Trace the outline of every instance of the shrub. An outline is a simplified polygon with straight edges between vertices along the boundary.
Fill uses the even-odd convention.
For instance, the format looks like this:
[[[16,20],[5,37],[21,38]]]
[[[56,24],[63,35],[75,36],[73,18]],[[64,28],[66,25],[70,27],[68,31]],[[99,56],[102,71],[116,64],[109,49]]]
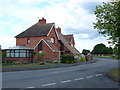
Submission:
[[[84,62],[85,61],[85,57],[81,56],[80,58],[80,62]]]
[[[61,58],[61,63],[74,63],[75,61],[74,56],[72,55],[62,55]]]
[[[75,62],[80,62],[80,56],[74,56]]]
[[[90,60],[89,59],[88,56],[85,56],[86,61]]]

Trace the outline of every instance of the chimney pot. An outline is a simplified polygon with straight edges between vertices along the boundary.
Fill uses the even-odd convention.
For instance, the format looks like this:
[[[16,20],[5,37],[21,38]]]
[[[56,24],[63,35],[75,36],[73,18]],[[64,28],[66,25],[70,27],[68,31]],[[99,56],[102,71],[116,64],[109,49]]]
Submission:
[[[39,19],[39,23],[42,24],[46,24],[46,18],[45,20],[43,16],[42,19]]]
[[[61,28],[59,27],[55,29],[60,33],[61,33]]]

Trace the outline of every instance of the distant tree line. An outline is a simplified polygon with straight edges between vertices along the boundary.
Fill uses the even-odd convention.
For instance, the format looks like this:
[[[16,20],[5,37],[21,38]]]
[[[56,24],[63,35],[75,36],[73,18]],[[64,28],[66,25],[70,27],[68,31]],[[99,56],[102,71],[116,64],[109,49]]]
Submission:
[[[92,51],[90,52],[90,50],[84,49],[82,50],[82,54],[87,55],[90,53],[91,54],[102,55],[108,55],[115,54],[116,50],[115,52],[116,48],[113,49],[112,47],[107,47],[103,44],[102,43],[100,44],[95,45]]]
[[[113,48],[111,47],[107,47],[103,44],[102,43],[100,44],[95,45],[92,51],[91,50],[91,54],[98,54],[96,55],[100,54],[99,55],[105,54],[103,55],[108,54],[113,54]]]
[[[90,50],[84,49],[82,50],[82,54],[87,55],[90,53]]]

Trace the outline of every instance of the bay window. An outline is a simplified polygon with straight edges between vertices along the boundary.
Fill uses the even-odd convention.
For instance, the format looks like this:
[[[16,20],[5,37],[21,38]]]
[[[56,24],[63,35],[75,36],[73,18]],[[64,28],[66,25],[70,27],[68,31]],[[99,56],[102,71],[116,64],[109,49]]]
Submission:
[[[6,53],[6,57],[33,57],[33,50],[7,50]]]

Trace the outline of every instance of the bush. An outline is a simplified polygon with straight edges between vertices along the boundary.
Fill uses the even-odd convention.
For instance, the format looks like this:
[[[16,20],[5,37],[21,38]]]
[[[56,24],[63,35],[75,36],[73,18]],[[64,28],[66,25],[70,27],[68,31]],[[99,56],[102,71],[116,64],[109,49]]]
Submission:
[[[85,61],[85,57],[81,56],[80,57],[80,62],[84,62]]]
[[[88,56],[85,56],[86,61],[90,60],[89,59]]]
[[[73,55],[62,55],[61,58],[61,63],[75,63],[75,60]]]
[[[76,62],[80,62],[80,56],[74,56]]]
[[[75,56],[76,63],[77,62],[84,62],[86,60],[85,57],[86,56]]]

